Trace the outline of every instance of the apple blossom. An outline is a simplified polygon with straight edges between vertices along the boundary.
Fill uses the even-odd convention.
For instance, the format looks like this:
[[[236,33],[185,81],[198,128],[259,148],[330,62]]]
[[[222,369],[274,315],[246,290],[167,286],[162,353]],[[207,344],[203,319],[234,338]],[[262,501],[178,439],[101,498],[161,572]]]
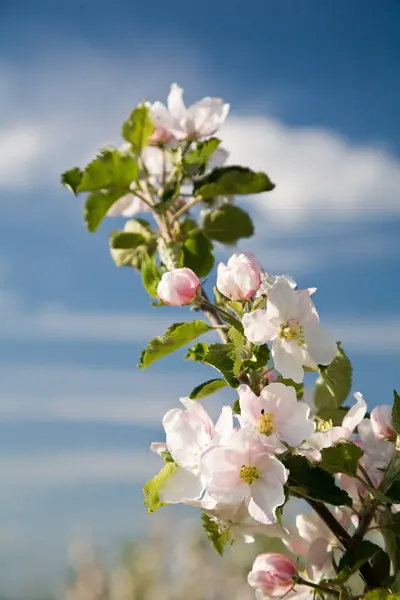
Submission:
[[[396,439],[397,435],[393,425],[392,412],[392,406],[381,405],[374,408],[371,413],[370,420],[372,429],[376,437],[381,440],[385,440]]]
[[[360,440],[359,444],[364,452],[361,463],[375,487],[379,486],[386,470],[396,451],[396,447],[392,442],[382,440],[376,437],[372,425],[371,420],[364,418],[358,426],[358,432]]]
[[[172,138],[176,138],[176,140],[182,140],[186,139],[195,140],[213,135],[224,122],[228,114],[230,106],[222,101],[220,98],[213,98],[207,97],[195,103],[187,108],[183,101],[183,90],[175,82],[171,87],[167,102],[168,108],[160,102],[156,102],[150,105],[150,113],[155,125],[155,130],[153,134],[153,140],[158,141],[168,141]]]
[[[241,413],[238,417],[242,427],[249,425],[255,428],[263,443],[273,451],[282,452],[287,450],[283,442],[295,448],[315,432],[315,422],[309,418],[310,408],[306,403],[297,400],[296,392],[293,387],[276,382],[271,383],[262,390],[259,396],[253,393],[248,385],[239,385],[238,392],[240,401]]]
[[[206,489],[210,497],[221,503],[231,503],[236,504],[243,500],[248,500],[248,512],[258,522],[268,524],[277,522],[276,509],[283,504],[285,496],[283,487],[288,477],[288,472],[281,462],[272,455],[267,454],[264,446],[252,428],[247,427],[238,431],[234,431],[225,445],[220,445],[212,447],[203,454],[201,460],[201,468],[205,479]]]
[[[183,267],[164,273],[157,287],[157,293],[160,299],[166,304],[176,306],[180,306],[190,304],[197,296],[201,287],[201,282],[195,273],[189,268]]]
[[[289,282],[283,278],[278,278],[268,294],[267,310],[256,310],[243,316],[244,331],[248,340],[256,344],[262,344],[272,340],[272,354],[276,369],[285,377],[299,383],[303,380],[304,373],[303,366],[329,365],[335,357],[337,352],[337,346],[329,331],[322,327],[319,323],[319,317],[313,304],[308,290],[294,290]]]
[[[314,461],[321,461],[321,451],[326,448],[336,445],[338,443],[350,440],[354,431],[364,418],[367,410],[367,405],[361,393],[357,392],[353,394],[356,402],[349,410],[343,419],[342,425],[337,426],[333,426],[328,422],[324,423],[320,425],[320,430],[312,434],[298,450],[298,453]]]
[[[202,454],[210,445],[223,442],[230,437],[233,427],[233,419],[230,407],[223,407],[220,418],[215,425],[201,404],[188,398],[182,398],[181,401],[186,410],[182,409],[173,409],[167,412],[163,419],[163,424],[166,434],[166,441],[165,446],[159,443],[152,444],[152,449],[160,454],[167,450],[173,459],[179,467],[167,478],[163,487],[160,491],[160,497],[166,503],[177,503],[201,498],[204,490],[204,482],[200,472],[200,459]]]
[[[223,295],[232,300],[248,300],[253,296],[260,286],[260,270],[252,254],[248,253],[235,253],[229,259],[227,265],[221,262],[218,266],[217,277],[217,288]]]
[[[293,560],[284,554],[274,553],[266,553],[257,556],[253,564],[252,569],[248,576],[248,580],[249,584],[264,596],[271,598],[280,598],[289,592],[294,587],[294,579],[297,574],[297,565]]]

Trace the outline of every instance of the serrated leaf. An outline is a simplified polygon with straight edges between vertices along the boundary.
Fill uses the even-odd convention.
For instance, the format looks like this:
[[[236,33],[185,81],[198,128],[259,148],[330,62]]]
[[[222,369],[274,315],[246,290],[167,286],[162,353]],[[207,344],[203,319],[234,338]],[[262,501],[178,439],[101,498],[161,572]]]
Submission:
[[[395,430],[398,435],[400,435],[400,397],[396,390],[394,390],[394,402],[392,410],[392,415],[393,425]]]
[[[370,560],[374,555],[381,551],[380,547],[367,540],[363,540],[346,551],[339,561],[338,568],[339,571],[334,581],[340,583],[344,582],[364,564]]]
[[[127,193],[132,182],[137,181],[139,170],[137,162],[133,156],[121,154],[117,149],[111,150],[104,150],[84,169],[82,179],[77,189],[78,192],[86,192],[110,189],[116,189],[121,190]]]
[[[245,339],[242,333],[232,326],[228,332],[228,336],[231,341],[233,345],[234,353],[234,363],[233,372],[235,376],[238,376],[240,372],[242,363],[242,351],[245,343]]]
[[[141,264],[141,270],[142,282],[145,288],[149,295],[158,299],[157,288],[162,276],[160,270],[155,262],[155,257],[145,254],[142,259]]]
[[[182,347],[201,335],[213,329],[203,321],[196,320],[191,322],[177,323],[171,325],[163,336],[156,337],[151,340],[141,355],[140,361],[138,366],[142,369],[146,368],[154,362]]]
[[[352,366],[347,356],[343,350],[340,344],[338,344],[338,351],[337,355],[331,364],[326,367],[320,367],[321,373],[317,380],[314,395],[314,401],[317,411],[317,415],[322,417],[321,413],[341,407],[347,398],[350,392],[352,383]]]
[[[124,195],[124,192],[116,190],[101,190],[103,191],[94,192],[89,195],[86,200],[84,210],[84,218],[87,229],[92,233],[95,232],[111,207],[118,199]]]
[[[362,449],[354,444],[345,442],[345,443],[339,444],[333,447],[326,448],[321,451],[322,459],[320,466],[325,470],[333,474],[342,473],[352,476],[356,475],[359,461],[363,454]]]
[[[207,214],[204,219],[203,226],[205,232],[210,239],[229,244],[235,243],[238,239],[251,237],[254,232],[254,227],[251,218],[247,213],[237,206],[230,204],[225,204]]]
[[[154,130],[154,123],[150,115],[149,108],[143,104],[133,110],[130,116],[122,125],[122,137],[128,142],[132,144],[132,148],[135,153],[140,153],[141,150],[147,146],[150,138]]]
[[[184,157],[183,164],[185,171],[191,176],[199,174],[202,175],[206,168],[209,160],[222,141],[214,137],[207,140],[197,142],[195,149],[190,152]]]
[[[142,234],[130,232],[112,232],[109,238],[110,252],[117,266],[132,266],[136,267],[146,253],[146,239]]]
[[[242,370],[246,373],[261,369],[266,367],[270,356],[270,352],[269,348],[267,344],[262,345],[253,347],[253,353],[251,358],[247,359],[242,362]]]
[[[275,186],[270,180],[267,175],[261,172],[255,172],[248,168],[237,166],[230,166],[226,167],[220,167],[215,169],[210,173],[194,184],[194,194],[203,196],[204,198],[216,196],[231,196],[245,194],[256,194],[273,190]]]
[[[204,530],[208,539],[211,543],[216,551],[222,556],[227,543],[232,543],[233,541],[230,533],[229,528],[222,529],[219,524],[214,521],[210,516],[205,513],[202,513],[201,517]]]
[[[173,462],[167,462],[161,469],[157,475],[146,483],[143,487],[144,500],[144,504],[147,508],[149,513],[152,513],[164,505],[159,498],[159,493],[160,489],[167,479],[179,466]]]
[[[134,218],[136,219],[131,219],[126,222],[124,227],[124,231],[130,233],[137,233],[142,235],[146,240],[150,239],[152,234],[152,230],[149,222],[144,219],[138,218]]]
[[[213,245],[207,237],[200,231],[196,236],[190,237],[186,240],[182,248],[183,254],[183,266],[187,267],[194,271],[198,277],[205,277],[210,272],[214,265]]]
[[[202,343],[195,345],[195,347],[190,349],[184,359],[189,359],[209,365],[220,371],[229,385],[232,387],[237,387],[238,382],[234,375],[235,355],[235,349],[233,343],[224,344],[218,343],[209,345]]]
[[[75,195],[77,195],[77,189],[80,184],[82,179],[83,173],[81,169],[76,167],[64,172],[61,176],[61,183],[71,191]]]
[[[196,400],[200,399],[214,393],[219,390],[227,386],[227,382],[223,379],[212,379],[205,382],[195,387],[192,391],[190,395],[190,399]]]
[[[282,461],[286,467],[290,472],[288,482],[289,488],[302,497],[312,499],[316,501],[331,504],[335,506],[351,506],[352,502],[350,496],[336,485],[334,477],[329,473],[317,466],[311,465],[305,457],[290,455]]]

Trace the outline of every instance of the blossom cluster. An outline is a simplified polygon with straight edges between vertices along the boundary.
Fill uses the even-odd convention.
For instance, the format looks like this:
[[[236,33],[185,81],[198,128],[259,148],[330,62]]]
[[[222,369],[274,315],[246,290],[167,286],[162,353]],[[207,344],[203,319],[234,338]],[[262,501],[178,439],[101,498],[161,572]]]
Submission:
[[[233,254],[227,264],[219,263],[216,287],[228,301],[239,301],[245,309],[242,319],[243,332],[249,343],[256,344],[270,343],[273,362],[265,386],[256,394],[248,384],[241,384],[237,389],[239,399],[237,413],[225,405],[215,425],[201,404],[189,398],[180,399],[184,408],[169,410],[163,420],[167,442],[152,444],[152,450],[174,462],[175,468],[160,487],[159,496],[162,503],[184,503],[201,509],[233,537],[242,536],[250,542],[256,533],[282,539],[292,553],[302,558],[308,583],[334,576],[333,551],[337,560],[343,553],[343,548],[318,514],[298,514],[294,526],[287,527],[279,516],[288,500],[287,485],[290,474],[282,459],[289,454],[306,457],[313,465],[321,462],[323,450],[344,443],[353,443],[363,451],[356,477],[343,474],[338,477],[339,486],[349,494],[353,501],[353,507],[336,507],[334,515],[347,532],[355,532],[370,483],[377,489],[395,453],[396,436],[389,406],[377,406],[366,419],[367,406],[361,393],[354,393],[356,402],[346,413],[341,423],[322,422],[313,412],[312,404],[297,398],[295,386],[276,380],[279,374],[285,380],[303,383],[304,368],[316,370],[318,365],[329,365],[337,355],[337,346],[330,332],[321,325],[312,298],[315,288],[301,290],[289,276],[269,276],[250,253]],[[257,598],[312,598],[313,589],[299,582],[298,566],[287,556],[274,553],[257,556],[248,581],[257,591]],[[158,287],[159,295],[166,303],[180,305],[195,302],[201,291],[201,282],[190,269],[181,268],[165,273]]]

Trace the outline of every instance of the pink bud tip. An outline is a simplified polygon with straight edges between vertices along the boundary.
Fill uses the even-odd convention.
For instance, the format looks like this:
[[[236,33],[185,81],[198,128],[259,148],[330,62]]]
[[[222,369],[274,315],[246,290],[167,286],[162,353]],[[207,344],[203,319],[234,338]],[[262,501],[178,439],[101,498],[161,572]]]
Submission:
[[[293,580],[297,573],[297,565],[292,559],[285,555],[277,553],[267,553],[259,555],[255,560],[252,569],[249,574],[248,579],[249,584],[264,595],[273,598],[278,598],[283,596],[290,591],[293,586]]]
[[[196,297],[201,287],[201,282],[195,273],[190,268],[179,268],[168,272],[164,273],[157,287],[157,293],[160,299],[168,305],[179,306],[191,304]]]

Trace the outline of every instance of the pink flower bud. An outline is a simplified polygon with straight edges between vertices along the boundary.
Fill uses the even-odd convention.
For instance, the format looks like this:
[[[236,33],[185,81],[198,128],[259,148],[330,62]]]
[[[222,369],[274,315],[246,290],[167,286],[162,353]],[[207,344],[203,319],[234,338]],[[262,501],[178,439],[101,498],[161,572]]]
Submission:
[[[163,144],[169,142],[173,137],[173,135],[169,129],[163,125],[157,123],[153,132],[149,139],[149,144],[154,145]]]
[[[231,256],[227,264],[221,263],[218,266],[217,281],[217,288],[223,295],[232,300],[245,300],[249,299],[256,293],[260,286],[261,282],[261,278],[260,269],[256,260],[252,254],[248,253],[239,253]]]
[[[387,405],[378,406],[372,410],[370,418],[372,429],[376,437],[381,440],[386,440],[395,439],[397,435],[393,425],[392,416],[392,408]]]
[[[251,571],[248,576],[248,581],[251,586],[266,596],[273,598],[278,598],[288,593],[294,584],[293,578],[297,575],[297,568],[296,564],[292,559],[285,555],[277,553],[266,553],[258,556],[255,560]]]
[[[168,272],[164,273],[157,287],[157,294],[162,301],[169,305],[180,306],[190,304],[196,297],[201,287],[201,282],[193,271],[188,268],[179,268]]]

